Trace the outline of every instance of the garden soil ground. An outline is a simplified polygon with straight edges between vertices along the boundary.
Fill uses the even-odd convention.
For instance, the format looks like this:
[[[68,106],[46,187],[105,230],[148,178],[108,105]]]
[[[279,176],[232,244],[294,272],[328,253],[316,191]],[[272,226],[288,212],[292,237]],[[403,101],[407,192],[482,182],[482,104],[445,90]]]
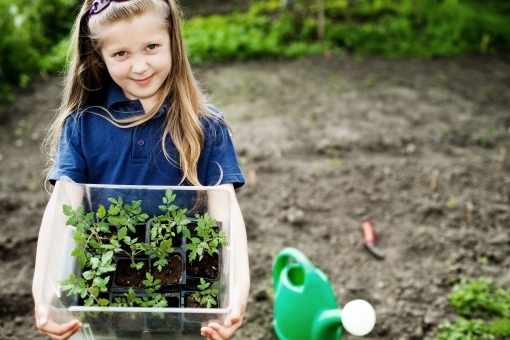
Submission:
[[[312,57],[291,61],[255,61],[197,68],[196,72],[216,105],[226,113],[247,184],[237,192],[248,230],[252,287],[243,327],[235,339],[264,340],[275,339],[272,328],[272,263],[279,251],[290,246],[298,248],[328,275],[340,306],[358,297],[372,303],[377,313],[376,327],[365,339],[433,339],[438,324],[457,317],[446,299],[454,284],[462,277],[490,276],[505,287],[510,287],[510,170],[510,61],[495,57],[474,57],[455,59],[389,61],[381,58],[333,55]],[[16,103],[11,109],[11,119],[3,122],[0,130],[0,339],[43,339],[34,326],[31,283],[39,224],[48,195],[43,189],[43,160],[39,147],[48,123],[58,104],[59,79],[55,78],[33,85],[18,93]],[[376,259],[363,245],[361,225],[367,219],[372,221],[378,240],[386,252],[385,259]],[[467,206],[474,206],[471,223],[467,219]],[[433,173],[438,174],[437,185],[431,184]],[[507,147],[504,161],[498,158]]]

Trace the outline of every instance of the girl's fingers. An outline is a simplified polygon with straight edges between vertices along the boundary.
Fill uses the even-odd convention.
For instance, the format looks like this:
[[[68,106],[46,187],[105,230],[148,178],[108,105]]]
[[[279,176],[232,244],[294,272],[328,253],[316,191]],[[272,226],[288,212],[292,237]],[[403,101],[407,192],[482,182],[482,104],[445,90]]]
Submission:
[[[50,319],[46,310],[42,305],[41,305],[35,307],[36,313],[36,323],[40,333],[44,334],[55,340],[64,340],[69,338],[81,329],[82,323],[78,320],[74,320],[68,323],[60,325],[54,322]]]
[[[226,340],[230,338],[238,327],[235,327],[227,328],[217,323],[211,323],[206,326],[207,327],[202,327],[201,331],[203,336],[207,336],[209,338],[213,340]]]
[[[49,320],[46,324],[39,327],[39,331],[53,339],[58,340],[64,340],[70,338],[74,334],[80,330],[82,325],[78,320],[74,320],[68,323],[60,325],[53,322],[53,321]]]

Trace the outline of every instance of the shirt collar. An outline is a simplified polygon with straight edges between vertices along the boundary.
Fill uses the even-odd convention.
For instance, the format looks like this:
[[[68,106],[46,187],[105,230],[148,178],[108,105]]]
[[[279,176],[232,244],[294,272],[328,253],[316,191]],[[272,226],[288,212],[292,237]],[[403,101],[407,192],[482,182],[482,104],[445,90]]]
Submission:
[[[106,103],[106,107],[113,116],[118,119],[126,118],[135,116],[140,115],[144,113],[143,107],[141,103],[138,99],[134,100],[128,99],[123,93],[121,88],[117,84],[113,82],[108,89],[108,93]],[[158,111],[152,118],[157,118],[165,114],[168,110],[170,106],[170,102],[167,98],[162,106]]]

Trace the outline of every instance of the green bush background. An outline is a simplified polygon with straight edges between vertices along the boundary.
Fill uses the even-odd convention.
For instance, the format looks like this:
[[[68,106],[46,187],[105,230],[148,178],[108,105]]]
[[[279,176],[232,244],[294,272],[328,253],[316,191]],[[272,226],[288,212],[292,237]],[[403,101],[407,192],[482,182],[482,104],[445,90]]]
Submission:
[[[510,1],[494,0],[325,0],[325,36],[322,41],[317,38],[317,0],[294,0],[292,9],[283,9],[280,0],[252,0],[249,11],[242,13],[236,12],[224,15],[196,16],[184,21],[185,38],[191,60],[194,64],[258,58],[293,58],[308,54],[342,51],[377,54],[390,58],[419,57],[423,58],[460,56],[476,53],[504,53],[510,51]],[[69,32],[80,0],[0,0],[0,101],[2,108],[13,99],[12,88],[24,85],[34,79],[63,71]]]

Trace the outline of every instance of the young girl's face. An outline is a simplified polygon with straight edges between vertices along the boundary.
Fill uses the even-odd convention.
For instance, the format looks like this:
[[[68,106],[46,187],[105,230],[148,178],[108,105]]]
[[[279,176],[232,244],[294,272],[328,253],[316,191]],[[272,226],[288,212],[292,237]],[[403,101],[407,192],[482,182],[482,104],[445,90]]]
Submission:
[[[154,107],[158,101],[159,90],[169,74],[171,67],[170,39],[169,34],[162,21],[158,16],[152,13],[147,13],[128,20],[119,21],[108,26],[102,34],[103,38],[100,53],[111,77],[122,89],[125,96],[132,100],[136,99],[140,100],[146,112]]]

